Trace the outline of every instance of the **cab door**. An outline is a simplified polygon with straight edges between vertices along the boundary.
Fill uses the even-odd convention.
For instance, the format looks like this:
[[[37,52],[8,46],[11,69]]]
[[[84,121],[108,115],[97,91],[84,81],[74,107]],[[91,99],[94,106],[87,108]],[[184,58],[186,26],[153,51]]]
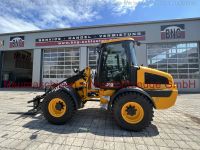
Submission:
[[[100,87],[101,88],[108,89],[113,88],[115,89],[122,88],[122,86],[128,86],[126,85],[130,84],[130,69],[131,65],[128,57],[129,55],[129,50],[128,50],[123,42],[114,42],[116,43],[111,43],[105,44],[102,50],[101,56],[99,61],[100,64],[98,69],[99,79],[100,83],[98,83]]]

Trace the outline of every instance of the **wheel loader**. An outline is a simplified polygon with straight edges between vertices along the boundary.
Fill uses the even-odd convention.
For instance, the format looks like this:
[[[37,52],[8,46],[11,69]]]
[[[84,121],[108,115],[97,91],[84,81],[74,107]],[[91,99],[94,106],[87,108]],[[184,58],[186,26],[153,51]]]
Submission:
[[[32,100],[27,103],[33,102],[33,107],[32,111],[36,112],[41,111],[44,116],[50,123],[58,125],[64,124],[71,119],[77,109],[83,108],[85,103],[89,101],[99,101],[102,105],[106,106],[106,109],[111,112],[118,125],[123,129],[135,131],[140,131],[150,125],[153,118],[153,109],[166,109],[174,105],[178,94],[177,88],[171,75],[167,73],[154,69],[138,65],[135,52],[135,47],[140,45],[138,41],[136,41],[132,38],[120,38],[118,39],[113,39],[104,41],[97,47],[97,51],[99,54],[97,65],[97,70],[95,74],[90,73],[92,68],[88,67],[80,71],[74,68],[75,75],[61,82],[48,90],[42,95],[37,96]],[[94,75],[94,82],[92,78]]]

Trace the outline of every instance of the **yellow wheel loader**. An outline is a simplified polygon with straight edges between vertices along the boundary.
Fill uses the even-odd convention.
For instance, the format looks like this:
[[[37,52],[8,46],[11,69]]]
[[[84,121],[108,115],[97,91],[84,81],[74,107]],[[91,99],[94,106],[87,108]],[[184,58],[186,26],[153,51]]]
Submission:
[[[42,95],[36,97],[28,103],[33,102],[34,106],[33,111],[37,112],[40,110],[48,121],[53,124],[64,124],[71,119],[75,111],[83,107],[87,101],[98,101],[105,106],[108,110],[112,112],[117,124],[121,127],[128,130],[139,131],[150,125],[153,117],[153,109],[165,109],[174,105],[178,94],[178,92],[172,76],[170,74],[157,70],[142,66],[138,66],[135,51],[135,47],[140,45],[138,42],[131,38],[121,38],[104,41],[96,48],[99,54],[97,70],[94,76],[94,82],[93,81],[90,66],[81,71],[74,69],[75,75],[63,81],[56,86],[47,91]],[[95,87],[96,88],[92,88],[94,83]]]

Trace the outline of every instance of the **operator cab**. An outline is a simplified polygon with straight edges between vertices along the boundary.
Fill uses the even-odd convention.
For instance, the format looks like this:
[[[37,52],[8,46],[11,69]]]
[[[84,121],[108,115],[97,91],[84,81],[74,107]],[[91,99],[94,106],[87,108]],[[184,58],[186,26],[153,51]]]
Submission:
[[[132,85],[136,85],[137,77],[137,71],[135,70],[139,67],[137,67],[137,63],[135,51],[135,45],[138,43],[131,38],[127,38],[125,39],[117,39],[106,41],[107,42],[101,44],[98,48],[99,56],[97,69],[97,73],[95,79],[95,86],[101,88],[108,89],[112,88],[116,89]]]

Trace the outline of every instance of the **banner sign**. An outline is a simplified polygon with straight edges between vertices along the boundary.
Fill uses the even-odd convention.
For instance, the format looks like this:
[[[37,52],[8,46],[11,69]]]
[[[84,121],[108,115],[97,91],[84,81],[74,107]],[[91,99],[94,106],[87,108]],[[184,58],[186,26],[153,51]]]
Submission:
[[[10,37],[10,48],[13,48],[24,47],[24,36],[13,36],[15,37]]]
[[[117,38],[122,37],[131,37],[135,39],[136,40],[140,41],[145,40],[145,31],[140,31],[142,32],[131,32],[117,33],[101,34],[85,35],[71,36],[61,37],[43,38],[36,39],[35,44],[35,46],[48,46],[65,45],[71,45],[82,44],[86,44],[99,43],[105,40]]]
[[[165,25],[161,26],[161,40],[170,39],[184,39],[185,37],[185,25],[183,24],[176,24],[174,25]]]

